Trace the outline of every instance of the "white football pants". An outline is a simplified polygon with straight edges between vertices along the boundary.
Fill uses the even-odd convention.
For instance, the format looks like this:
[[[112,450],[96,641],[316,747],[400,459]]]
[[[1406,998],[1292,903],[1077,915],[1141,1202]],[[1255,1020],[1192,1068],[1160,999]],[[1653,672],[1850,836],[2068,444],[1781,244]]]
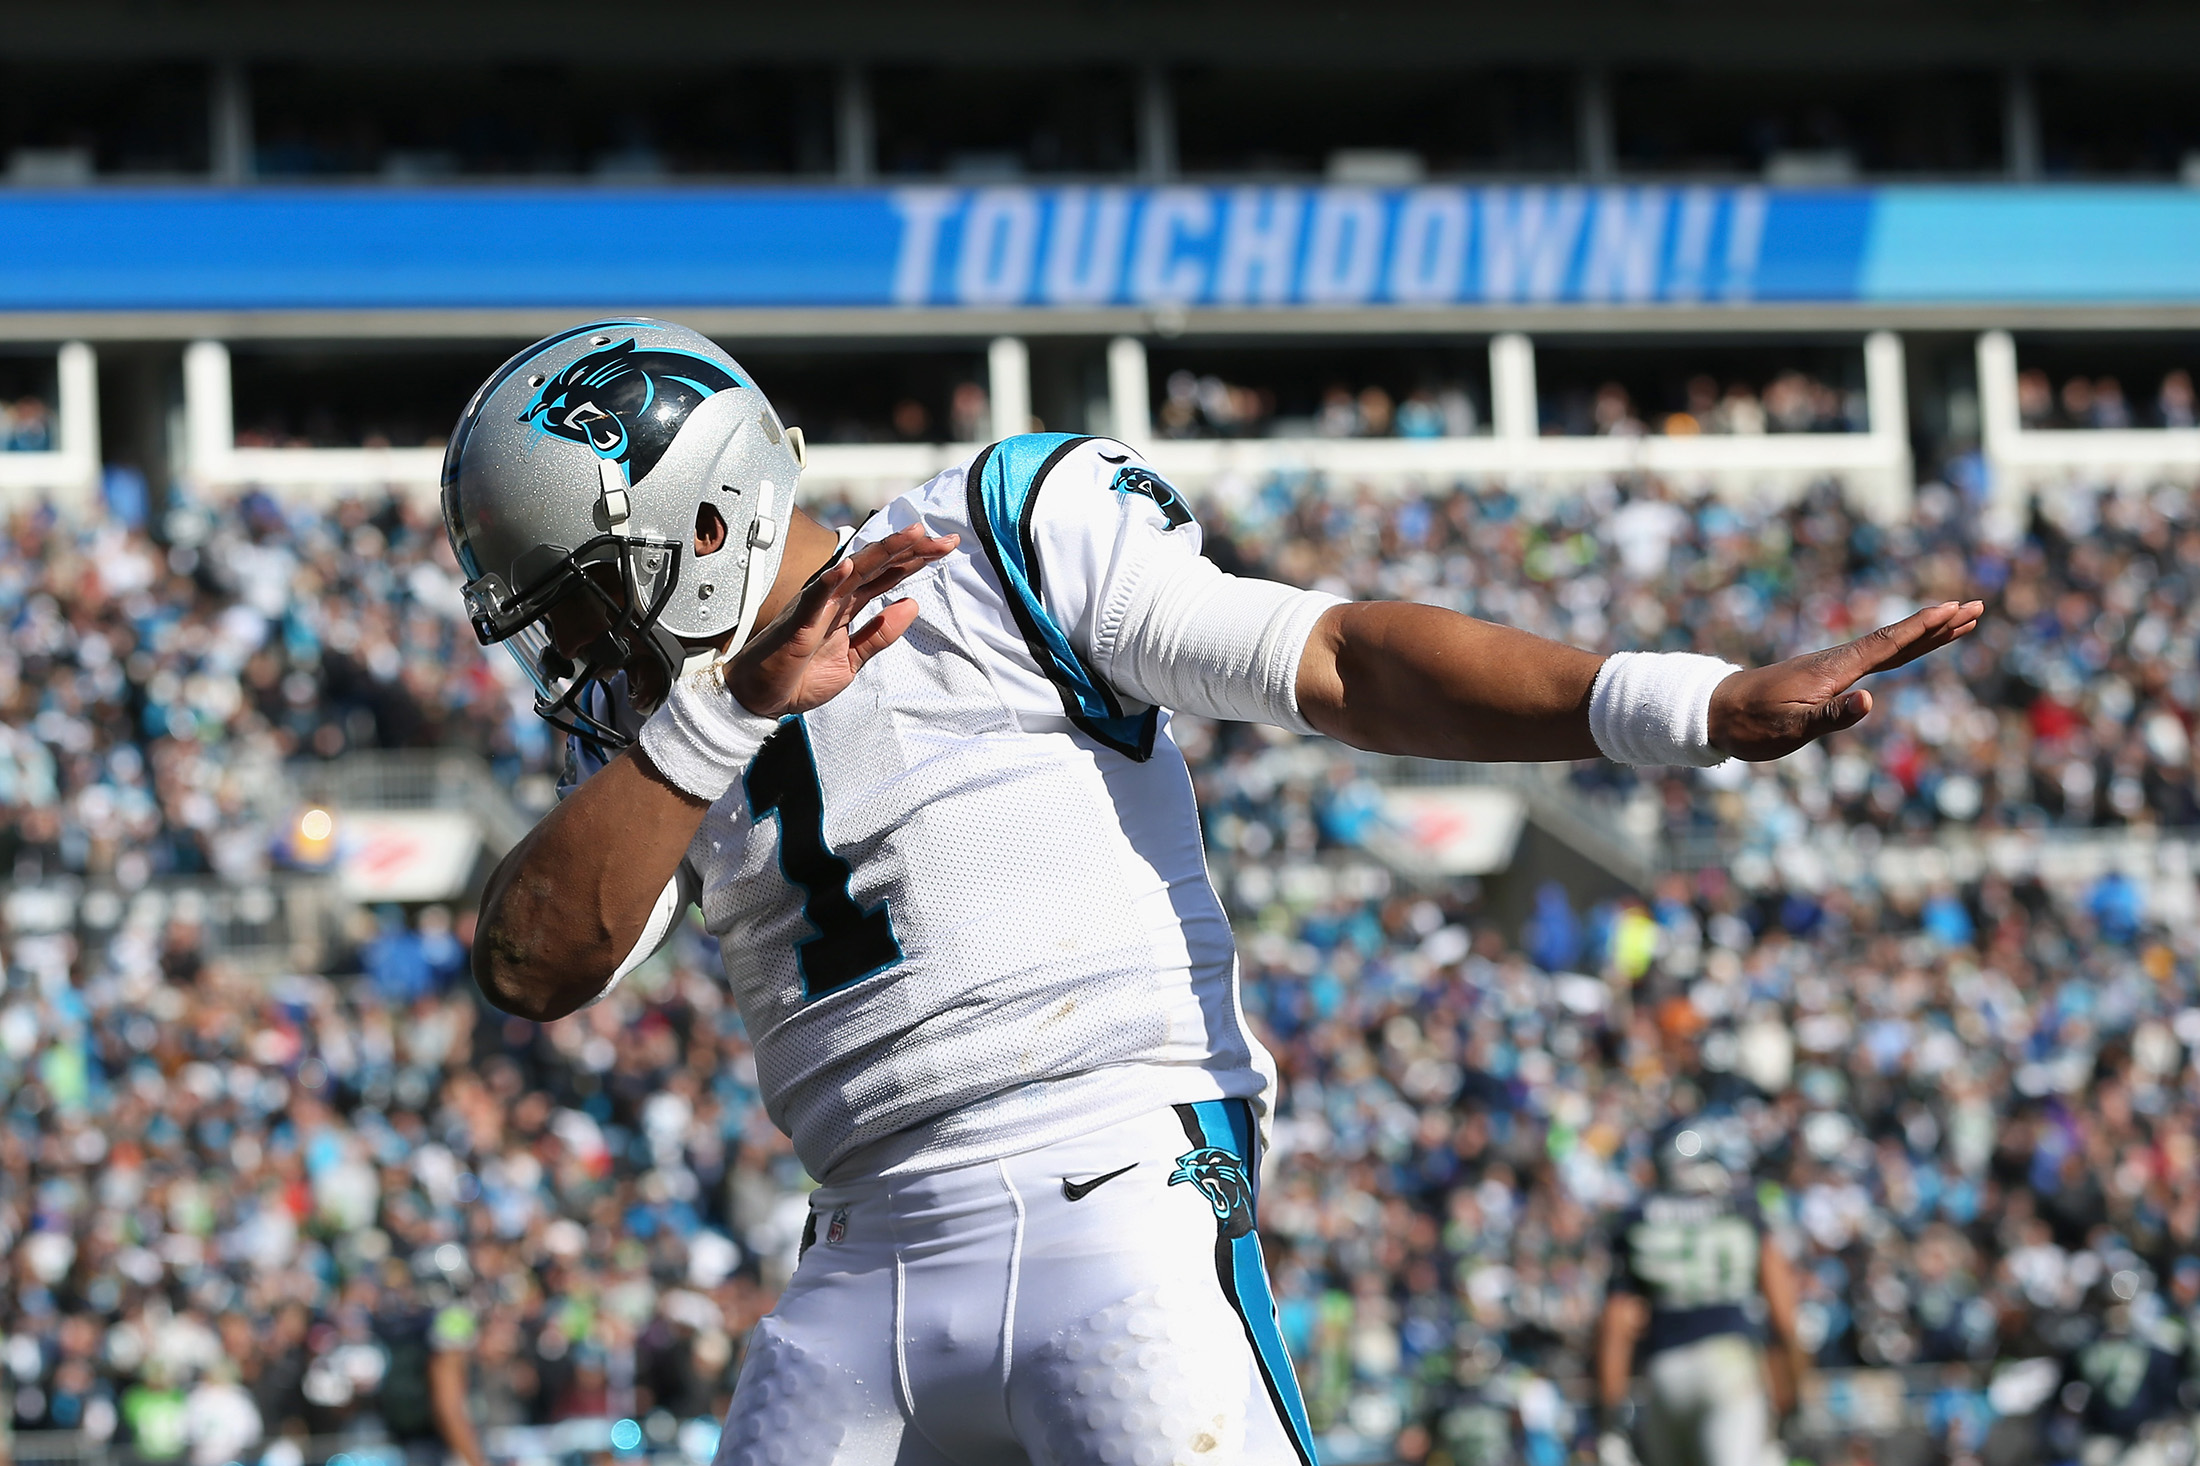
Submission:
[[[803,1258],[776,1309],[756,1327],[714,1466],[1236,1466],[1313,1466],[1312,1444],[1252,1226],[1257,1143],[1244,1101],[1179,1106],[1028,1154],[950,1171],[824,1187],[813,1195]]]
[[[1754,1340],[1728,1333],[1660,1352],[1647,1365],[1648,1398],[1639,1433],[1643,1466],[1766,1466],[1770,1446],[1769,1411],[1761,1353]]]

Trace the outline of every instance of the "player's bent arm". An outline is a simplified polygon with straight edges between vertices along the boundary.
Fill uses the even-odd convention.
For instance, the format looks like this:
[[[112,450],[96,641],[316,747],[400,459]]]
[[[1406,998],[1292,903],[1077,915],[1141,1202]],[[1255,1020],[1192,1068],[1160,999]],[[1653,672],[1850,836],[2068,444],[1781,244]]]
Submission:
[[[606,991],[630,955],[643,956],[654,919],[664,912],[667,892],[710,805],[729,791],[782,717],[817,707],[845,688],[868,659],[903,635],[918,613],[913,602],[892,603],[860,627],[854,620],[871,602],[956,548],[955,536],[936,537],[917,524],[822,569],[800,560],[783,560],[779,580],[800,589],[765,601],[769,623],[722,666],[706,666],[679,678],[631,748],[580,785],[499,864],[485,895],[473,961],[478,982],[493,1004],[523,1017],[546,1022],[575,1011]]]
[[[472,959],[477,983],[494,1006],[522,1017],[545,1023],[573,1012],[606,991],[624,961],[640,947],[709,804],[666,780],[641,749],[629,749],[579,786],[506,855],[488,881]]]

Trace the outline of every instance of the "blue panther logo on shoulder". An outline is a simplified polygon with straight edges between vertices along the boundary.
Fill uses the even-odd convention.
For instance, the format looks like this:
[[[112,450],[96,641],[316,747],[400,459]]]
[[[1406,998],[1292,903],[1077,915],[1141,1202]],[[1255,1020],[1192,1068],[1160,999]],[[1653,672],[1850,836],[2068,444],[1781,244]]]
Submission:
[[[745,385],[720,365],[700,355],[672,349],[638,350],[636,340],[628,337],[577,359],[542,385],[519,421],[533,424],[543,432],[587,446],[600,457],[622,464],[629,482],[638,482],[656,465],[694,408],[709,397]]]
[[[1128,465],[1117,471],[1110,485],[1114,491],[1146,496],[1158,505],[1167,522],[1167,529],[1172,531],[1193,521],[1193,515],[1188,505],[1175,488],[1150,469],[1137,465]]]
[[[1177,1158],[1176,1169],[1167,1180],[1170,1185],[1189,1183],[1203,1193],[1212,1207],[1223,1235],[1233,1239],[1253,1231],[1252,1188],[1240,1158],[1228,1150],[1212,1146],[1196,1148]]]

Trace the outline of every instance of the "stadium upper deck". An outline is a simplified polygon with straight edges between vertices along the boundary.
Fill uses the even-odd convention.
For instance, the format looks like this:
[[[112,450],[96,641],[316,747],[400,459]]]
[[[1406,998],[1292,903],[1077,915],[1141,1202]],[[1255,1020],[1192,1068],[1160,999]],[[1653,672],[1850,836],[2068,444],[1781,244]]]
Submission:
[[[696,8],[613,28],[580,5],[95,5],[0,5],[0,342],[0,399],[53,427],[41,453],[0,454],[0,490],[86,486],[101,463],[132,465],[152,482],[427,483],[449,405],[504,351],[580,313],[675,313],[724,337],[812,427],[819,484],[908,482],[972,439],[1029,422],[1163,439],[1175,471],[1196,477],[1308,467],[1360,475],[1592,475],[1643,469],[1752,485],[1838,472],[1881,506],[1981,443],[2012,487],[2073,462],[2150,472],[2200,463],[2200,438],[2156,424],[2199,320],[2200,92],[2173,59],[2200,55],[2200,21],[2178,6],[1944,5],[1820,13],[1745,6],[960,6],[944,12],[835,2],[776,12]],[[2132,438],[2113,412],[2063,414],[2084,439],[2057,440],[2018,402],[2033,371],[2137,402]]]

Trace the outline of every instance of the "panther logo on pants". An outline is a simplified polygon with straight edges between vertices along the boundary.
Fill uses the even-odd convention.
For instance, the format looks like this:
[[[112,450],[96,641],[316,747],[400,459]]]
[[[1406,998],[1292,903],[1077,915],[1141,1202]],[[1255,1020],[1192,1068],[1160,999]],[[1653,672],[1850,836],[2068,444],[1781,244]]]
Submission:
[[[1230,1151],[1216,1147],[1199,1147],[1177,1158],[1176,1169],[1167,1180],[1170,1185],[1189,1183],[1198,1188],[1208,1200],[1226,1237],[1235,1238],[1253,1231],[1252,1188],[1240,1158]]]

